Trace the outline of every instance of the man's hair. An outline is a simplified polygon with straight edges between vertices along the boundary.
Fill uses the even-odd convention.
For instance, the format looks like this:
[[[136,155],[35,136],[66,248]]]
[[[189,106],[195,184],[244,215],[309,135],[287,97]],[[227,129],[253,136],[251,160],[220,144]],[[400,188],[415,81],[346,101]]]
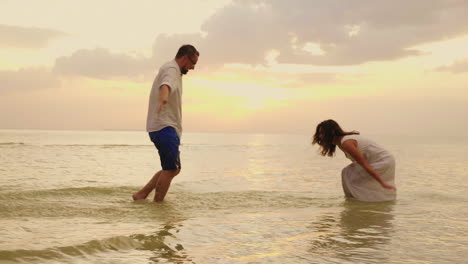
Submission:
[[[199,53],[194,46],[187,44],[182,46],[181,46],[178,51],[176,55],[176,57],[177,59],[182,57],[186,55],[187,55],[191,58],[196,55],[197,56],[199,56]]]

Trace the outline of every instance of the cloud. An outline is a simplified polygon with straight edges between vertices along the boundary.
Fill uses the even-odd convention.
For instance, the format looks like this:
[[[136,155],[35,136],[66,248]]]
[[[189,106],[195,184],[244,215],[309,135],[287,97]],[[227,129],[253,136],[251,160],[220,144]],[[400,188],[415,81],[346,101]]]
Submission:
[[[468,33],[468,2],[461,0],[420,0],[406,1],[402,0],[390,1],[360,0],[349,1],[333,0],[328,1],[314,0],[294,0],[290,1],[276,0],[266,1],[260,0],[252,1],[236,0],[218,11],[201,26],[202,33],[186,35],[161,35],[157,37],[154,47],[155,60],[160,62],[162,56],[173,55],[181,44],[192,43],[201,51],[201,62],[212,65],[229,63],[264,64],[266,55],[272,50],[280,52],[276,60],[280,63],[326,65],[351,65],[374,61],[391,60],[420,54],[420,51],[410,48],[420,44],[447,39]]]
[[[439,71],[446,71],[454,73],[463,73],[468,72],[468,59],[463,59],[465,60],[461,60],[457,61],[451,65],[447,66],[440,67],[435,70]]]
[[[48,70],[44,68],[29,68],[27,69],[22,69],[15,71],[0,71],[0,94],[11,93],[20,93],[26,91],[41,89],[55,88],[60,86],[60,82],[56,76]]]
[[[68,57],[61,57],[56,60],[54,70],[56,73],[66,75],[76,75],[90,77],[90,78],[105,79],[115,77],[127,77],[131,78],[145,74],[154,68],[150,59],[143,57],[135,57],[128,55],[111,53],[108,49],[98,48],[93,50],[78,50]]]
[[[43,48],[47,46],[48,42],[56,38],[66,36],[66,34],[60,31],[50,29],[38,28],[21,27],[17,26],[4,25],[0,24],[0,48],[25,48],[32,49]]]

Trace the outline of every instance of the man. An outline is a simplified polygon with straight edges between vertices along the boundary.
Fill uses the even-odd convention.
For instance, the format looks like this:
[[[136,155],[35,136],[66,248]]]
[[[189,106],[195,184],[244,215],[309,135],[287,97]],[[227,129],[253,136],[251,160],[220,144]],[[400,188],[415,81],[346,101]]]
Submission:
[[[179,49],[174,59],[168,62],[161,67],[158,74],[154,80],[150,95],[146,130],[149,134],[151,140],[157,148],[160,158],[162,169],[156,173],[144,187],[132,196],[134,200],[146,199],[154,188],[156,192],[154,198],[155,203],[163,200],[168,190],[172,180],[180,172],[181,168],[179,151],[180,139],[182,128],[181,122],[182,116],[181,100],[182,92],[182,75],[195,68],[200,53],[191,45],[183,45]]]

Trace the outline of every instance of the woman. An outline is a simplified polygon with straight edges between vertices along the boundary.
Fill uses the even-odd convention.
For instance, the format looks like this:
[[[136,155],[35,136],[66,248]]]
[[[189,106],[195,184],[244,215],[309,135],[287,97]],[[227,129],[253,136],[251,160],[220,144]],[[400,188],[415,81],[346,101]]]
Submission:
[[[396,188],[394,187],[395,165],[394,157],[389,152],[373,142],[361,136],[356,131],[348,132],[343,131],[337,122],[333,120],[327,120],[320,123],[317,127],[312,143],[320,146],[322,156],[333,156],[337,146],[345,153],[346,157],[354,161],[342,170],[342,184],[344,192],[347,197],[353,197],[359,200],[366,201],[383,201],[394,200],[396,197]]]

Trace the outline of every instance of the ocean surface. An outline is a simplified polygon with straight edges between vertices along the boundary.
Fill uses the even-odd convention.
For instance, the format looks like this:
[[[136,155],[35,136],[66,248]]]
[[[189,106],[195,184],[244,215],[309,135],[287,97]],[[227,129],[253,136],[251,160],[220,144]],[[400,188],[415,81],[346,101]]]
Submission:
[[[399,191],[395,202],[367,203],[343,198],[340,171],[349,162],[340,151],[334,159],[319,156],[316,146],[310,145],[311,135],[285,135],[184,133],[181,147],[182,173],[175,178],[164,203],[152,203],[152,193],[148,200],[133,202],[131,195],[145,184],[160,167],[157,153],[146,133],[131,131],[74,131],[0,130],[0,263],[259,263],[468,263],[468,137],[446,138],[365,135],[394,153],[397,164],[396,184]]]

